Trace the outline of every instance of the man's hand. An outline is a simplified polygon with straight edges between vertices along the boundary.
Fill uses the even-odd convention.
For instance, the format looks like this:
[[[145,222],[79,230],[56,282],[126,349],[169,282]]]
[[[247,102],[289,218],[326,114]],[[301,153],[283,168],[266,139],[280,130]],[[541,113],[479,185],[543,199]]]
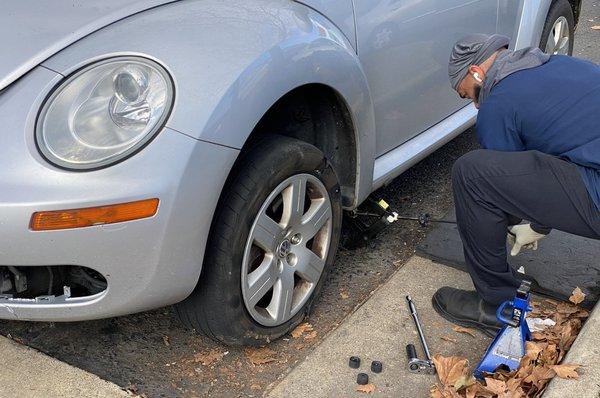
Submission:
[[[546,236],[537,232],[532,229],[530,224],[520,224],[508,228],[508,241],[512,248],[511,253],[510,251],[511,256],[515,256],[523,249],[528,249],[537,250],[539,240]]]

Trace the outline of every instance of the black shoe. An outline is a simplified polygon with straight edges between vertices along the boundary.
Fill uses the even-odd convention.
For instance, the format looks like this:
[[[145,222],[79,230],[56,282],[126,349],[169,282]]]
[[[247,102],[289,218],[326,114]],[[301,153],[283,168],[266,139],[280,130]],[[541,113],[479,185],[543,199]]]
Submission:
[[[480,298],[476,291],[468,291],[447,287],[442,287],[432,296],[432,304],[437,313],[447,320],[462,327],[475,328],[481,331],[492,338],[500,328],[501,324],[496,317],[497,306],[486,303]]]

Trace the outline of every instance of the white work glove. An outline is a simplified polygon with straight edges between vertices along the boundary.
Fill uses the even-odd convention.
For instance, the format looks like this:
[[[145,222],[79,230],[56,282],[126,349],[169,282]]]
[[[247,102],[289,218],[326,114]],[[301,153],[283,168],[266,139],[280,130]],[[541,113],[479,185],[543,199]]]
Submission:
[[[532,229],[530,224],[521,224],[509,227],[507,236],[508,242],[512,247],[510,254],[515,257],[522,249],[528,249],[537,250],[539,240],[546,236],[537,232]]]

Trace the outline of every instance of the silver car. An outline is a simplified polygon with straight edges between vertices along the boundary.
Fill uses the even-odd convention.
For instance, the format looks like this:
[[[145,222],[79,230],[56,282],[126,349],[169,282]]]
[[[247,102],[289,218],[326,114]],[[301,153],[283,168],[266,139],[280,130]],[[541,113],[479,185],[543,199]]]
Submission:
[[[571,53],[580,0],[115,0],[4,0],[0,17],[0,319],[74,321],[116,316],[174,304],[183,323],[228,344],[261,344],[283,335],[301,321],[310,308],[333,261],[339,240],[343,210],[353,210],[373,192],[473,124],[477,110],[450,90],[446,63],[453,41],[466,34],[499,32],[511,36],[514,49],[537,44],[551,53]]]

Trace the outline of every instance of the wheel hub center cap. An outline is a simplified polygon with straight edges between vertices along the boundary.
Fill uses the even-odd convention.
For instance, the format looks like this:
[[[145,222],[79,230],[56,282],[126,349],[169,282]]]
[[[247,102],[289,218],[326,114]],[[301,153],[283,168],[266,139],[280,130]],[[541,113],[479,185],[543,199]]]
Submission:
[[[279,245],[277,249],[277,255],[281,258],[285,258],[289,253],[291,249],[291,244],[289,240],[285,238]]]

